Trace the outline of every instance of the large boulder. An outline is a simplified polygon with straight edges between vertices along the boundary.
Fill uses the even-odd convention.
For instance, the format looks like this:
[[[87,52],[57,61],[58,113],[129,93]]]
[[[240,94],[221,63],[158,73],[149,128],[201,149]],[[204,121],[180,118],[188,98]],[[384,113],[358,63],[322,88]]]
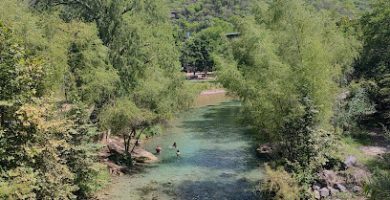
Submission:
[[[136,162],[143,163],[150,163],[158,161],[158,158],[156,156],[149,152],[141,148],[137,147],[133,150],[132,157]]]
[[[121,155],[125,154],[125,149],[123,143],[121,139],[116,137],[111,137],[107,142],[106,147],[107,145],[108,151],[105,153],[101,152],[101,155],[105,155],[108,157],[112,157],[112,155]],[[136,162],[141,163],[150,163],[158,161],[158,159],[156,156],[149,152],[139,146],[136,146],[131,154],[132,157]],[[131,144],[134,145],[136,144]]]

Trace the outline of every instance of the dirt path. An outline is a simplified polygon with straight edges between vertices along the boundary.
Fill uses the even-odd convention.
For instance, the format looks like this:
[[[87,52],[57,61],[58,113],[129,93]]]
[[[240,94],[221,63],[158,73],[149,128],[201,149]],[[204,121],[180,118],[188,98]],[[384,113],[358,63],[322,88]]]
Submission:
[[[365,155],[370,156],[378,156],[386,153],[390,153],[390,144],[384,136],[377,134],[373,133],[370,138],[372,144],[370,145],[365,145],[360,147],[360,149]]]

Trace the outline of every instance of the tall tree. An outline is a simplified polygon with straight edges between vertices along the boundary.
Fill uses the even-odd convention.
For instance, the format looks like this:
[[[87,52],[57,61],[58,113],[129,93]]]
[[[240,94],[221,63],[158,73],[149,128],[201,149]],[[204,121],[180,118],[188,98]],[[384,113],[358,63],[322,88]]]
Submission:
[[[330,122],[332,115],[333,106],[338,89],[338,84],[335,80],[340,76],[342,67],[348,66],[356,55],[357,42],[340,31],[336,26],[336,22],[326,15],[316,15],[311,7],[305,6],[304,2],[297,0],[290,0],[286,1],[273,1],[268,4],[259,4],[253,16],[237,21],[237,28],[241,34],[239,38],[231,42],[231,49],[227,56],[218,59],[219,78],[223,85],[237,94],[242,98],[246,121],[258,128],[260,133],[266,135],[280,146],[281,155],[294,165],[298,173],[302,173],[302,179],[298,181],[304,185],[312,181],[311,177],[317,167],[325,163],[329,155],[329,147],[332,137]]]
[[[390,124],[389,112],[390,106],[389,102],[390,94],[388,89],[390,84],[389,80],[390,66],[390,21],[389,23],[390,15],[390,4],[386,1],[376,1],[373,5],[373,10],[364,15],[361,19],[361,23],[363,32],[363,45],[364,43],[363,51],[360,58],[356,63],[354,68],[357,77],[365,78],[369,80],[373,80],[375,84],[371,93],[371,99],[376,103],[378,112],[373,116],[387,126]]]

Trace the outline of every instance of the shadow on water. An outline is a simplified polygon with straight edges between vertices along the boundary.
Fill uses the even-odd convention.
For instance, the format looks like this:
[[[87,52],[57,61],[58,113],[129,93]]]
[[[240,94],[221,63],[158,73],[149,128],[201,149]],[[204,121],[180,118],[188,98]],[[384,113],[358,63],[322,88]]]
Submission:
[[[260,195],[259,190],[256,189],[259,184],[259,181],[251,181],[244,178],[231,179],[233,180],[197,181],[187,180],[182,182],[176,186],[174,183],[168,182],[160,184],[154,184],[152,183],[144,187],[137,189],[140,195],[147,196],[151,194],[162,193],[170,199],[181,200],[253,200],[260,199]],[[155,199],[159,199],[159,195],[154,195],[153,198]]]
[[[246,180],[245,178],[242,178],[231,181],[185,181],[178,186],[178,191],[181,191],[177,195],[179,199],[210,200],[225,200],[247,200],[258,199],[259,197],[258,193],[254,189],[258,183]],[[214,188],[211,191],[210,188]]]

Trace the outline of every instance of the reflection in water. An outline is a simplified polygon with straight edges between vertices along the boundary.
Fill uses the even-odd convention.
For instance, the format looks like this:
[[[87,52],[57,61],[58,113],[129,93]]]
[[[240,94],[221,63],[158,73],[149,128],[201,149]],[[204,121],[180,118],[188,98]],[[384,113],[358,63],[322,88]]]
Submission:
[[[187,200],[197,199],[201,200],[222,199],[246,200],[257,199],[256,188],[261,177],[261,171],[257,166],[262,162],[257,159],[254,149],[254,139],[250,129],[241,127],[237,122],[237,114],[239,110],[239,101],[230,101],[216,105],[191,109],[191,110],[180,115],[179,118],[165,134],[154,138],[147,142],[146,149],[152,152],[157,145],[163,146],[162,154],[158,155],[161,162],[145,167],[143,171],[135,175],[119,177],[115,182],[112,188],[106,195],[105,199],[157,199],[166,200],[170,199]],[[181,157],[176,158],[175,149],[171,147],[175,141],[181,152]]]

